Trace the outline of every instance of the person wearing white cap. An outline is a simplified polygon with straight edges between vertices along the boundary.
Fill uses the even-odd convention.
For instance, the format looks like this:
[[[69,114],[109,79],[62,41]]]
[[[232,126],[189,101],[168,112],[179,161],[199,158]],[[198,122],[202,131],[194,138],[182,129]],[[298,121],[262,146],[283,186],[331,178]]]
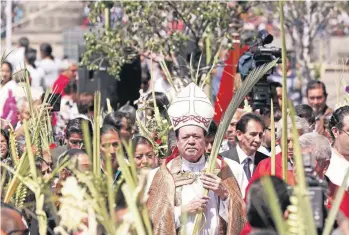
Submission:
[[[150,173],[147,188],[148,196],[147,205],[152,223],[154,234],[175,234],[179,231],[184,231],[188,234],[193,234],[195,216],[199,211],[204,213],[199,233],[204,234],[239,234],[246,222],[242,210],[243,202],[239,186],[228,163],[217,156],[214,174],[206,173],[208,159],[205,155],[205,136],[212,120],[214,115],[214,108],[203,91],[192,82],[180,92],[170,105],[168,113],[175,131],[177,140],[177,147],[160,168],[155,169]],[[208,196],[204,196],[205,189],[209,190]],[[181,220],[186,213],[186,221]]]

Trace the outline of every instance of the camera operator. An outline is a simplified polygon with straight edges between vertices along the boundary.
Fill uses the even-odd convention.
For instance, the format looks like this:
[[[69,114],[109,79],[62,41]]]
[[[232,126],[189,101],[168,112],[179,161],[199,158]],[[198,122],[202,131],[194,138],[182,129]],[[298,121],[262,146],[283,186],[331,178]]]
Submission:
[[[329,166],[332,154],[332,151],[330,143],[326,137],[315,132],[307,133],[302,135],[299,139],[300,146],[302,151],[303,157],[304,166],[309,187],[311,191],[314,187],[318,186],[322,187],[322,193],[325,198],[321,201],[316,202],[312,199],[313,205],[313,210],[320,209],[321,204],[322,202],[322,206],[323,216],[322,221],[317,221],[322,224],[322,229],[326,218],[327,211],[325,207],[325,203],[329,207],[333,198],[335,194],[336,187],[325,175],[326,172]],[[342,230],[344,231],[346,224],[348,220],[345,216],[348,212],[348,205],[346,200],[348,200],[348,193],[347,191],[342,200],[339,213],[337,216],[337,223]]]
[[[299,82],[297,81],[296,70],[293,65],[291,67],[290,59],[286,57],[286,74],[287,92],[294,105],[297,105],[302,103],[302,98],[300,86]],[[268,81],[278,82],[281,83],[282,81],[282,64],[279,64],[276,68],[274,73],[272,74],[268,77]]]
[[[246,52],[240,57],[238,65],[238,70],[241,76],[243,81],[253,69],[266,64],[278,58],[278,63],[281,64],[281,48],[271,47],[264,46],[273,42],[273,36],[265,30],[261,30],[256,37],[250,39],[254,41],[249,46],[249,51]],[[249,99],[250,103],[254,111],[263,109],[265,106],[269,106],[272,98],[275,107],[279,107],[281,110],[281,100],[282,100],[280,79],[278,80],[272,80],[275,68],[273,68],[268,71],[266,75],[261,78],[253,88],[249,95]],[[288,85],[293,83],[287,82]]]

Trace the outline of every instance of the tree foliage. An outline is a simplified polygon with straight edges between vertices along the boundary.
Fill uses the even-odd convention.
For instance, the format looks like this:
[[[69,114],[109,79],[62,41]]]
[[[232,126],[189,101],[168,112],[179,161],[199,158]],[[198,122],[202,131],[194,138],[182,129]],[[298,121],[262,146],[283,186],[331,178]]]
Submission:
[[[327,40],[330,36],[330,26],[329,22],[331,18],[335,17],[336,10],[345,8],[346,4],[342,2],[320,1],[313,1],[308,0],[304,1],[288,1],[284,3],[285,21],[285,27],[292,43],[292,46],[296,53],[296,60],[300,67],[301,76],[306,82],[315,78],[314,74],[315,70],[314,64],[319,58],[319,53],[317,41],[322,40]],[[274,19],[279,19],[279,13],[278,4],[274,2],[263,3],[261,8],[273,14]]]
[[[83,57],[83,64],[87,65],[90,69],[96,69],[106,62],[108,63],[108,72],[116,76],[124,63],[132,60],[137,54],[145,52],[151,52],[162,55],[167,56],[187,55],[193,51],[203,51],[205,37],[211,36],[211,54],[213,55],[218,51],[221,46],[227,47],[231,46],[230,40],[233,33],[238,32],[241,25],[240,18],[240,14],[248,8],[249,3],[240,4],[208,1],[204,2],[143,1],[135,2],[102,2],[94,2],[91,7],[90,16],[90,21],[94,25],[90,32],[85,35],[87,50]],[[105,15],[105,8],[111,8],[111,13],[110,22]],[[107,25],[111,27],[102,27]]]

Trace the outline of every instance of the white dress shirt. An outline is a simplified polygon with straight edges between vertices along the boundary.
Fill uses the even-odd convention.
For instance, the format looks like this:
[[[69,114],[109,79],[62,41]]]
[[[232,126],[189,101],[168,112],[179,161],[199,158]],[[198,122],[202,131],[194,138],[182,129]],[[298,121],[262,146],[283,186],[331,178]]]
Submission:
[[[346,173],[349,168],[349,161],[346,160],[336,149],[332,148],[332,155],[331,157],[329,166],[326,172],[326,176],[329,178],[332,183],[338,186],[341,186],[343,182]],[[349,189],[349,179],[346,184],[346,188]]]
[[[45,58],[40,61],[38,65],[38,70],[42,70],[42,76],[41,76],[43,80],[38,83],[39,82],[35,82],[44,88],[44,90],[45,90],[50,87],[52,87],[53,84],[58,77],[59,75],[59,68],[56,62],[55,61],[48,58]]]
[[[241,165],[235,161],[227,158],[224,158],[225,163],[229,166],[240,188],[241,193],[243,198],[245,197],[245,190],[248,184],[247,176],[246,175],[243,169],[242,165]]]
[[[257,151],[266,155],[270,157],[271,155],[271,151],[270,151],[265,147],[261,145],[258,149]],[[278,145],[276,145],[275,148],[275,155],[279,154],[281,151],[281,147]]]
[[[240,164],[243,168],[244,164],[244,162],[246,158],[250,158],[252,160],[249,163],[249,168],[252,175],[254,168],[254,166],[255,154],[254,154],[250,156],[249,156],[239,147],[239,143],[238,145],[237,143],[236,148],[238,155]]]

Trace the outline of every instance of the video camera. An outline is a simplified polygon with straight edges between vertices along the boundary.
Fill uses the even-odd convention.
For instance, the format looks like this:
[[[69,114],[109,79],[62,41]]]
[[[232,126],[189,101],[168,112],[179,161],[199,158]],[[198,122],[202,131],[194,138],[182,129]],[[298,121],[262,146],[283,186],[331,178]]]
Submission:
[[[238,71],[240,74],[243,81],[246,78],[250,71],[255,68],[279,58],[278,63],[281,63],[281,48],[273,47],[267,47],[264,45],[270,44],[273,40],[273,36],[265,30],[258,31],[257,42],[250,46],[250,49],[240,57],[238,65]],[[251,92],[252,102],[252,107],[254,110],[258,109],[262,109],[270,105],[270,99],[273,98],[274,107],[278,107],[276,95],[276,87],[272,86],[267,80],[267,77],[274,72],[274,67],[262,78],[258,82],[253,88]]]
[[[312,162],[312,157],[308,154],[303,154],[302,158],[304,167],[306,180],[308,187],[308,195],[309,195],[313,212],[314,220],[316,228],[317,228],[318,234],[322,234],[324,228],[325,220],[327,216],[327,210],[325,206],[325,201],[328,196],[328,185],[326,180],[320,179],[315,171],[315,167]]]

